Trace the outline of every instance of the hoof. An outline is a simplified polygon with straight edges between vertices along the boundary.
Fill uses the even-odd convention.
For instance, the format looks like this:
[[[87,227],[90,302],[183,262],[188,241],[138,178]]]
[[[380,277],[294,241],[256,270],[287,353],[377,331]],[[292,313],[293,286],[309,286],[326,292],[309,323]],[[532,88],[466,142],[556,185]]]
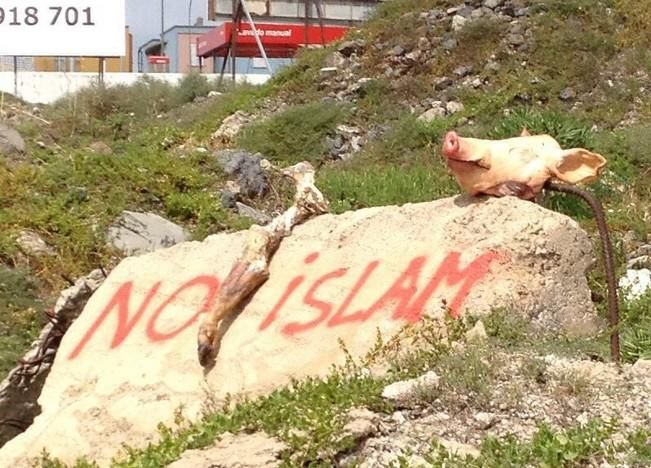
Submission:
[[[203,343],[205,344],[199,344],[197,349],[198,353],[198,359],[201,366],[205,368],[214,365],[214,349],[211,345]]]

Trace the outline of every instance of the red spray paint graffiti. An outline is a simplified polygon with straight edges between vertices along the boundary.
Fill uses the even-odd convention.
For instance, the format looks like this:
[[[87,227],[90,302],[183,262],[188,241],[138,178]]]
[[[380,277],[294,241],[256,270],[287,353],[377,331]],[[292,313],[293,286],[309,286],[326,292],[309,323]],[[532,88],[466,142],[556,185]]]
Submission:
[[[414,322],[420,320],[428,302],[440,287],[459,287],[449,302],[452,315],[456,317],[463,303],[475,284],[487,274],[492,263],[500,257],[496,252],[489,251],[476,258],[463,268],[460,267],[460,252],[450,252],[437,266],[429,277],[424,272],[428,258],[421,255],[412,259],[387,290],[366,308],[350,312],[349,307],[366,287],[382,262],[378,260],[371,261],[351,284],[342,302],[338,305],[318,297],[327,283],[345,279],[349,274],[349,268],[339,268],[325,273],[314,279],[302,298],[302,304],[315,312],[314,317],[306,322],[288,322],[281,329],[282,334],[293,335],[311,330],[318,326],[334,327],[348,324],[365,322],[382,310],[391,311],[390,319]],[[212,307],[219,288],[219,280],[212,275],[200,275],[184,283],[154,309],[144,328],[144,334],[153,343],[172,339],[195,323],[199,315]],[[93,336],[113,313],[117,323],[109,349],[119,347],[131,333],[151,306],[161,287],[160,280],[151,286],[140,304],[132,304],[133,282],[129,281],[120,286],[67,358],[71,360],[80,355]],[[204,289],[203,299],[194,310],[189,311],[187,320],[174,330],[160,330],[156,324],[165,310],[181,296],[197,288]],[[259,326],[259,331],[263,331],[282,318],[282,309],[307,279],[304,273],[291,279],[275,304]],[[319,257],[319,253],[312,253],[305,258],[305,265],[315,263]],[[138,309],[131,315],[131,309],[135,305]],[[425,280],[422,289],[417,285]]]

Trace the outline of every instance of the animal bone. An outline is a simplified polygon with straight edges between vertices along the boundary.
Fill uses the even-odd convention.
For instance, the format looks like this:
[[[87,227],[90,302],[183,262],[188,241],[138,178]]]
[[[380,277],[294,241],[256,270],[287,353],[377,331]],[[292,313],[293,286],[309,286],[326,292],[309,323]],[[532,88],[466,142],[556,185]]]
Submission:
[[[484,194],[498,196],[512,195],[531,200],[540,193],[547,181],[554,179],[573,184],[595,180],[606,163],[605,157],[582,148],[563,149],[555,139],[548,135],[530,135],[525,127],[520,137],[498,140],[492,140],[460,137],[454,130],[447,133],[443,142],[443,154],[446,158],[449,167],[463,190],[472,195]]]
[[[242,255],[236,262],[221,286],[217,295],[215,305],[204,317],[198,332],[198,357],[201,365],[206,368],[214,361],[221,338],[220,323],[238,311],[248,298],[269,276],[268,266],[270,259],[277,249],[282,239],[290,235],[293,227],[312,217],[329,212],[329,203],[314,184],[314,170],[310,163],[302,162],[282,170],[283,175],[291,178],[295,181],[296,189],[294,204],[264,227],[253,225],[249,230],[249,235],[245,249]]]

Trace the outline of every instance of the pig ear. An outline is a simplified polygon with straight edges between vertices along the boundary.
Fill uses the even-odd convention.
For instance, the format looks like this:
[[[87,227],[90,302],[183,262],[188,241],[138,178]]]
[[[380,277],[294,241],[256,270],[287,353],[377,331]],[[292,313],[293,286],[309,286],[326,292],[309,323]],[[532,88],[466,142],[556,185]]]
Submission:
[[[561,159],[553,170],[555,176],[559,179],[565,182],[574,184],[582,182],[590,182],[596,179],[599,175],[607,160],[599,154],[580,148],[575,148],[561,151]]]
[[[526,126],[524,126],[521,132],[520,136],[523,137],[531,136],[531,135],[528,130]]]

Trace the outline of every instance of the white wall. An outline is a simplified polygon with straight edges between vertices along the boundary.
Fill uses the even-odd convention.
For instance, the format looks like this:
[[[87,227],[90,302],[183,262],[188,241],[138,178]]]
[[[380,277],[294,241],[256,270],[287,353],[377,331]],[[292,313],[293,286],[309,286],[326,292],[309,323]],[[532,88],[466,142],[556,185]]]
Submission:
[[[84,73],[76,72],[72,73],[58,72],[18,72],[17,81],[17,96],[30,103],[50,103],[65,95],[97,82],[98,77],[97,73]],[[138,73],[104,73],[104,81],[106,85],[125,84],[131,84],[144,74]],[[16,94],[15,77],[13,72],[0,72],[0,91],[9,93]],[[236,81],[241,82],[245,81],[254,84],[261,84],[268,80],[271,75],[255,74],[241,74],[236,76]],[[178,82],[184,75],[179,73],[155,73],[148,76],[158,79],[167,81],[174,84]],[[204,74],[210,79],[217,79],[219,74]],[[230,79],[230,75],[224,75],[224,79]]]

